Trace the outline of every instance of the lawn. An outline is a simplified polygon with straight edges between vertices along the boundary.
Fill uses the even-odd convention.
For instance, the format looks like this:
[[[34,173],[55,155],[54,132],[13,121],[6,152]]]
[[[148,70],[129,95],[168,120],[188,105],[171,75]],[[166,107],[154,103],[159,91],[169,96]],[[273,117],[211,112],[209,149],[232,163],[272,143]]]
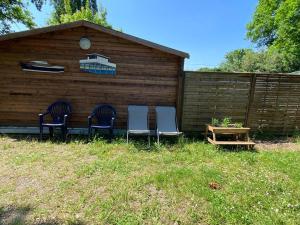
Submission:
[[[0,224],[131,224],[295,224],[300,224],[300,152],[292,149],[277,149],[257,151],[232,151],[217,149],[210,145],[198,140],[182,140],[177,144],[164,143],[161,147],[153,144],[152,150],[145,150],[141,142],[127,145],[122,138],[109,144],[101,139],[88,143],[76,139],[67,144],[47,141],[39,142],[34,139],[18,138],[2,136],[0,140]]]

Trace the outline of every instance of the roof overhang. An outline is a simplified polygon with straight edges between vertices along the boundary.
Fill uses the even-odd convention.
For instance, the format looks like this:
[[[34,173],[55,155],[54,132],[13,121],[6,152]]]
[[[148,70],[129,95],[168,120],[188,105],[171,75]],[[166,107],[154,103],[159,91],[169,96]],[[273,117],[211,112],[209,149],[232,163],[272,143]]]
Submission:
[[[145,46],[178,56],[184,58],[189,58],[189,54],[181,51],[148,41],[128,34],[118,31],[104,27],[100,25],[89,22],[87,21],[82,20],[78,21],[72,22],[69,23],[51,26],[24,31],[12,33],[0,36],[0,41],[10,40],[13,39],[25,37],[35,35],[51,32],[74,28],[82,26],[85,27],[100,31],[111,35],[131,41]]]

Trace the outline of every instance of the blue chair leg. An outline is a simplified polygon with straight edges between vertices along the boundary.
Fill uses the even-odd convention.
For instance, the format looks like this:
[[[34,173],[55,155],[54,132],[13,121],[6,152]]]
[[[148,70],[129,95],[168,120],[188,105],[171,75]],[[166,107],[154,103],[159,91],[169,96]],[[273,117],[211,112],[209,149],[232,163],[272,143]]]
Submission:
[[[88,129],[88,140],[91,140],[92,134],[92,128],[90,126]]]
[[[40,141],[42,141],[43,137],[43,126],[40,125]]]
[[[110,143],[112,141],[113,137],[113,129],[111,129],[113,128],[109,129],[109,137]]]
[[[66,137],[67,133],[66,135],[67,131],[67,128],[64,126],[61,127],[62,133],[62,139],[65,143],[66,139]]]
[[[53,127],[49,127],[49,135],[52,139],[53,137],[54,130]]]

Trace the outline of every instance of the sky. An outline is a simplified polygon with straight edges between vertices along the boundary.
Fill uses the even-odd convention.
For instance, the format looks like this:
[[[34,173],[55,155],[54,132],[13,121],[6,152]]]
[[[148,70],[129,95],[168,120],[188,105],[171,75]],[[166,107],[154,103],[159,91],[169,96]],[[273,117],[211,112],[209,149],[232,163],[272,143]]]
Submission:
[[[116,29],[121,28],[123,32],[160,44],[186,52],[190,54],[190,59],[185,60],[185,70],[195,70],[201,67],[214,67],[219,65],[223,60],[226,53],[238,48],[252,48],[256,47],[250,41],[246,39],[246,24],[250,22],[256,6],[259,0],[159,0],[100,0],[102,6],[106,8],[108,13],[107,18],[108,22]],[[37,11],[33,5],[28,5],[39,28],[47,25],[47,20],[50,16],[53,9],[49,4],[44,5],[41,12]],[[26,29],[21,25],[14,25],[15,32]]]

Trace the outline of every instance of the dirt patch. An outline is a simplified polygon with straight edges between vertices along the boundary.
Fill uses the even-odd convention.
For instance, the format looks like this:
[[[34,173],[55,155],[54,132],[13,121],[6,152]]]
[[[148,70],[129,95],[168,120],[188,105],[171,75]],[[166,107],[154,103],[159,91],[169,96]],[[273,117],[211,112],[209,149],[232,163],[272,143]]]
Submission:
[[[193,216],[197,215],[198,219],[197,224],[208,224],[207,220],[203,220],[200,218],[208,218],[204,216],[207,205],[204,201],[203,204],[199,204],[199,199],[194,202],[194,199],[177,199],[173,194],[160,189],[153,185],[147,185],[138,192],[135,192],[131,197],[131,201],[129,202],[129,206],[133,211],[140,212],[151,207],[156,209],[159,215],[159,219],[160,223],[168,225],[183,224],[192,224]],[[144,219],[144,224],[154,224],[153,217],[158,215],[147,215],[150,217]]]
[[[257,149],[259,151],[266,151],[279,150],[296,151],[300,151],[300,144],[292,142],[292,140],[278,140],[266,141],[262,141],[256,140],[255,143],[256,141],[255,149]]]

